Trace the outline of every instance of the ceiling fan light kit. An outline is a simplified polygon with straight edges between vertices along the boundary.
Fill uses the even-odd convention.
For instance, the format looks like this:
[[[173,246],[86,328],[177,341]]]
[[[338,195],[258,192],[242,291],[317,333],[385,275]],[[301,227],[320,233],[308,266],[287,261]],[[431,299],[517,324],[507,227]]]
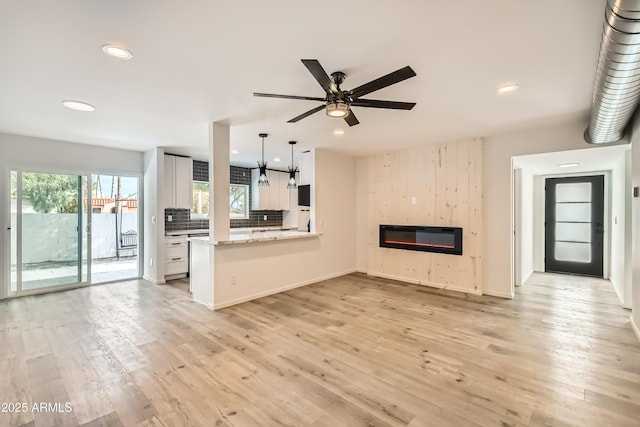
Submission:
[[[262,140],[262,156],[261,161],[257,162],[259,168],[259,172],[258,185],[261,186],[269,186],[268,178],[266,174],[267,164],[264,159],[264,139],[269,135],[265,133],[261,133],[258,135]]]
[[[322,101],[323,104],[293,118],[287,123],[294,123],[324,109],[328,117],[343,118],[349,126],[354,126],[360,123],[352,111],[352,106],[374,108],[405,110],[410,110],[417,104],[410,102],[402,102],[366,99],[360,97],[400,82],[417,75],[409,65],[350,90],[344,90],[339,87],[344,82],[346,75],[338,70],[329,76],[317,59],[301,59],[302,62],[320,85],[325,93],[325,98],[315,97],[261,93],[254,92],[253,96],[316,101]]]
[[[328,104],[326,107],[326,115],[330,117],[338,118],[342,118],[346,117],[349,113],[349,106],[345,102],[341,101],[336,101],[338,102]]]

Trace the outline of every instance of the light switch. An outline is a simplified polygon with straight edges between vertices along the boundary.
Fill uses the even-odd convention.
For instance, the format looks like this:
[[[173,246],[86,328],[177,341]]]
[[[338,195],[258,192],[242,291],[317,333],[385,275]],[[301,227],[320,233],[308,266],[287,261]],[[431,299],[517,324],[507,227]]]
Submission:
[[[412,196],[411,199],[411,201],[412,205],[416,205],[417,203],[417,198],[416,196]]]

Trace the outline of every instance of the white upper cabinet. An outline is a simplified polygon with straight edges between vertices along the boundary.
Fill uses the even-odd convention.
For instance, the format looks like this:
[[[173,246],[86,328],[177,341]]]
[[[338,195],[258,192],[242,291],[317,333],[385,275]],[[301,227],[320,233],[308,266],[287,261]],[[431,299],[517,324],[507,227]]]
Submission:
[[[251,169],[252,185],[252,210],[290,210],[289,197],[290,199],[289,190],[286,188],[288,180],[288,173],[278,171],[268,170],[267,175],[269,182],[269,186],[258,186],[259,169]]]
[[[191,209],[192,200],[192,160],[189,158],[170,155],[165,155],[164,161],[165,165],[164,170],[165,175],[164,184],[164,192],[166,196],[166,208]]]

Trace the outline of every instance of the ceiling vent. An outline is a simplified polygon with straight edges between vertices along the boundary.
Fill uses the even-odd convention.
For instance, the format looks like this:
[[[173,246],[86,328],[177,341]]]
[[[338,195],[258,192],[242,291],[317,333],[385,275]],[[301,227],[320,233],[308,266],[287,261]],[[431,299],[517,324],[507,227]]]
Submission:
[[[620,141],[624,136],[625,129],[635,110],[640,98],[640,0],[608,0],[605,13],[605,19],[596,78],[593,96],[590,123],[584,135],[585,140],[589,143],[599,144]]]

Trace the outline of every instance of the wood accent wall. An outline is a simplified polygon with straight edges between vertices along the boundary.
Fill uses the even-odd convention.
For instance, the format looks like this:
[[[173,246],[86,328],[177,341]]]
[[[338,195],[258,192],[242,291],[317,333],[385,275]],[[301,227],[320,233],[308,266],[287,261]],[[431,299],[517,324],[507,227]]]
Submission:
[[[367,269],[368,274],[436,287],[478,294],[482,293],[482,182],[482,139],[477,139],[438,145],[428,145],[375,155],[367,158],[367,193],[368,234]],[[463,252],[462,256],[385,248],[379,248],[379,224],[463,227]],[[417,204],[411,203],[414,196]]]

